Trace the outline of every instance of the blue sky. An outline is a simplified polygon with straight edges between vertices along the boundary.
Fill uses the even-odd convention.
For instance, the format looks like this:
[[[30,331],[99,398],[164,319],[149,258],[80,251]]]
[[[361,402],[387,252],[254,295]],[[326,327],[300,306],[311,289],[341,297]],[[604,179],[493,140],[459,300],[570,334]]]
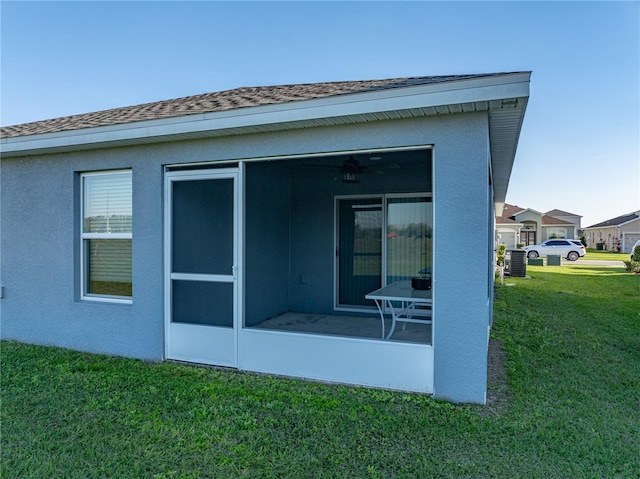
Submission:
[[[532,71],[531,95],[506,201],[543,212],[556,208],[582,215],[584,227],[640,208],[640,2],[125,2],[4,2],[0,3],[1,26],[0,121],[3,126],[244,86],[450,74]]]

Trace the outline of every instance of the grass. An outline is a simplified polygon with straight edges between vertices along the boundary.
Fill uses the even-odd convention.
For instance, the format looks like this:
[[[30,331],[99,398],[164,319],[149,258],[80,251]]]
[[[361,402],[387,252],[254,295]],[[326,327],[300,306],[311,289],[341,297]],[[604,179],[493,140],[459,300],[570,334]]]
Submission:
[[[177,478],[240,477],[263,478],[346,477],[350,478],[427,477],[627,478],[640,477],[640,275],[625,274],[621,268],[583,266],[527,267],[530,278],[508,278],[513,286],[496,287],[494,337],[503,345],[506,355],[506,401],[487,407],[451,404],[420,395],[329,385],[169,363],[158,364],[9,342],[2,342],[1,478]]]
[[[629,261],[629,253],[619,253],[611,251],[603,251],[587,248],[586,255],[578,260],[582,259],[589,260],[603,260],[612,261],[616,260],[623,261]]]

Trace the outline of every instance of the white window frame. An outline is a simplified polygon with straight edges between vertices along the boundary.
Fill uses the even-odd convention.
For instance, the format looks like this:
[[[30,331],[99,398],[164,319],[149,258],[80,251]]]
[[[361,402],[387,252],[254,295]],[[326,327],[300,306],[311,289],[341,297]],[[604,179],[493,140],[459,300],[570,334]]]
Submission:
[[[124,169],[120,170],[105,170],[81,173],[80,178],[80,278],[80,296],[82,300],[112,303],[131,304],[133,300],[132,296],[122,296],[88,293],[86,281],[87,277],[87,256],[88,252],[85,246],[85,240],[98,239],[109,239],[113,240],[124,239],[132,240],[132,232],[126,233],[88,233],[84,232],[85,192],[85,178],[95,176],[122,174],[132,175],[132,169]]]

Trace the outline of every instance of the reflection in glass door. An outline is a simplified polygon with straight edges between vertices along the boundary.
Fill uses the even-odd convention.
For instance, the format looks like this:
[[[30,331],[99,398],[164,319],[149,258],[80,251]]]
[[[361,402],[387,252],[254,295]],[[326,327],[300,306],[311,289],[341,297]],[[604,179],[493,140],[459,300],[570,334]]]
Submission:
[[[354,309],[374,306],[373,302],[364,299],[367,294],[383,286],[397,281],[408,280],[416,276],[431,276],[433,212],[431,194],[403,194],[366,197],[337,198],[337,241],[336,245],[337,265],[337,296],[336,307]]]
[[[167,269],[167,358],[227,366],[237,365],[236,313],[238,248],[236,239],[238,235],[237,206],[237,170],[209,171],[167,173]]]
[[[338,242],[337,246],[338,292],[338,306],[374,306],[373,302],[365,299],[365,295],[381,287],[382,265],[382,205],[380,197],[375,198],[342,199],[338,200]]]
[[[411,196],[388,197],[386,203],[387,207],[386,280],[386,284],[390,284],[396,281],[407,280],[417,276],[431,276],[432,240],[432,228],[433,222],[431,197],[411,195]]]

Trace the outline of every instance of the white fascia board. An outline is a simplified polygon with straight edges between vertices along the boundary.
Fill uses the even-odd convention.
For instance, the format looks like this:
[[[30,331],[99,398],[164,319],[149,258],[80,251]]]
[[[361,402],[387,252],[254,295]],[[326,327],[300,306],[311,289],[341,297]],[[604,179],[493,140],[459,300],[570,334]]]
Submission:
[[[530,208],[528,208],[514,214],[514,216],[518,216],[526,212],[531,212],[539,215],[542,217],[544,214],[540,212]]]
[[[496,221],[496,227],[500,226],[501,227],[518,228],[523,226],[523,224],[521,223],[516,222],[512,223],[503,223]]]
[[[422,85],[362,93],[338,95],[334,97],[270,105],[144,121],[46,134],[1,139],[0,151],[7,156],[15,156],[50,150],[88,149],[95,145],[107,146],[112,143],[156,138],[158,142],[169,140],[175,136],[221,130],[250,128],[257,126],[374,113],[447,105],[526,97],[529,95],[529,72]]]
[[[596,230],[616,229],[620,227],[617,225],[610,225],[608,226],[594,226],[583,228],[581,229],[586,230]]]

